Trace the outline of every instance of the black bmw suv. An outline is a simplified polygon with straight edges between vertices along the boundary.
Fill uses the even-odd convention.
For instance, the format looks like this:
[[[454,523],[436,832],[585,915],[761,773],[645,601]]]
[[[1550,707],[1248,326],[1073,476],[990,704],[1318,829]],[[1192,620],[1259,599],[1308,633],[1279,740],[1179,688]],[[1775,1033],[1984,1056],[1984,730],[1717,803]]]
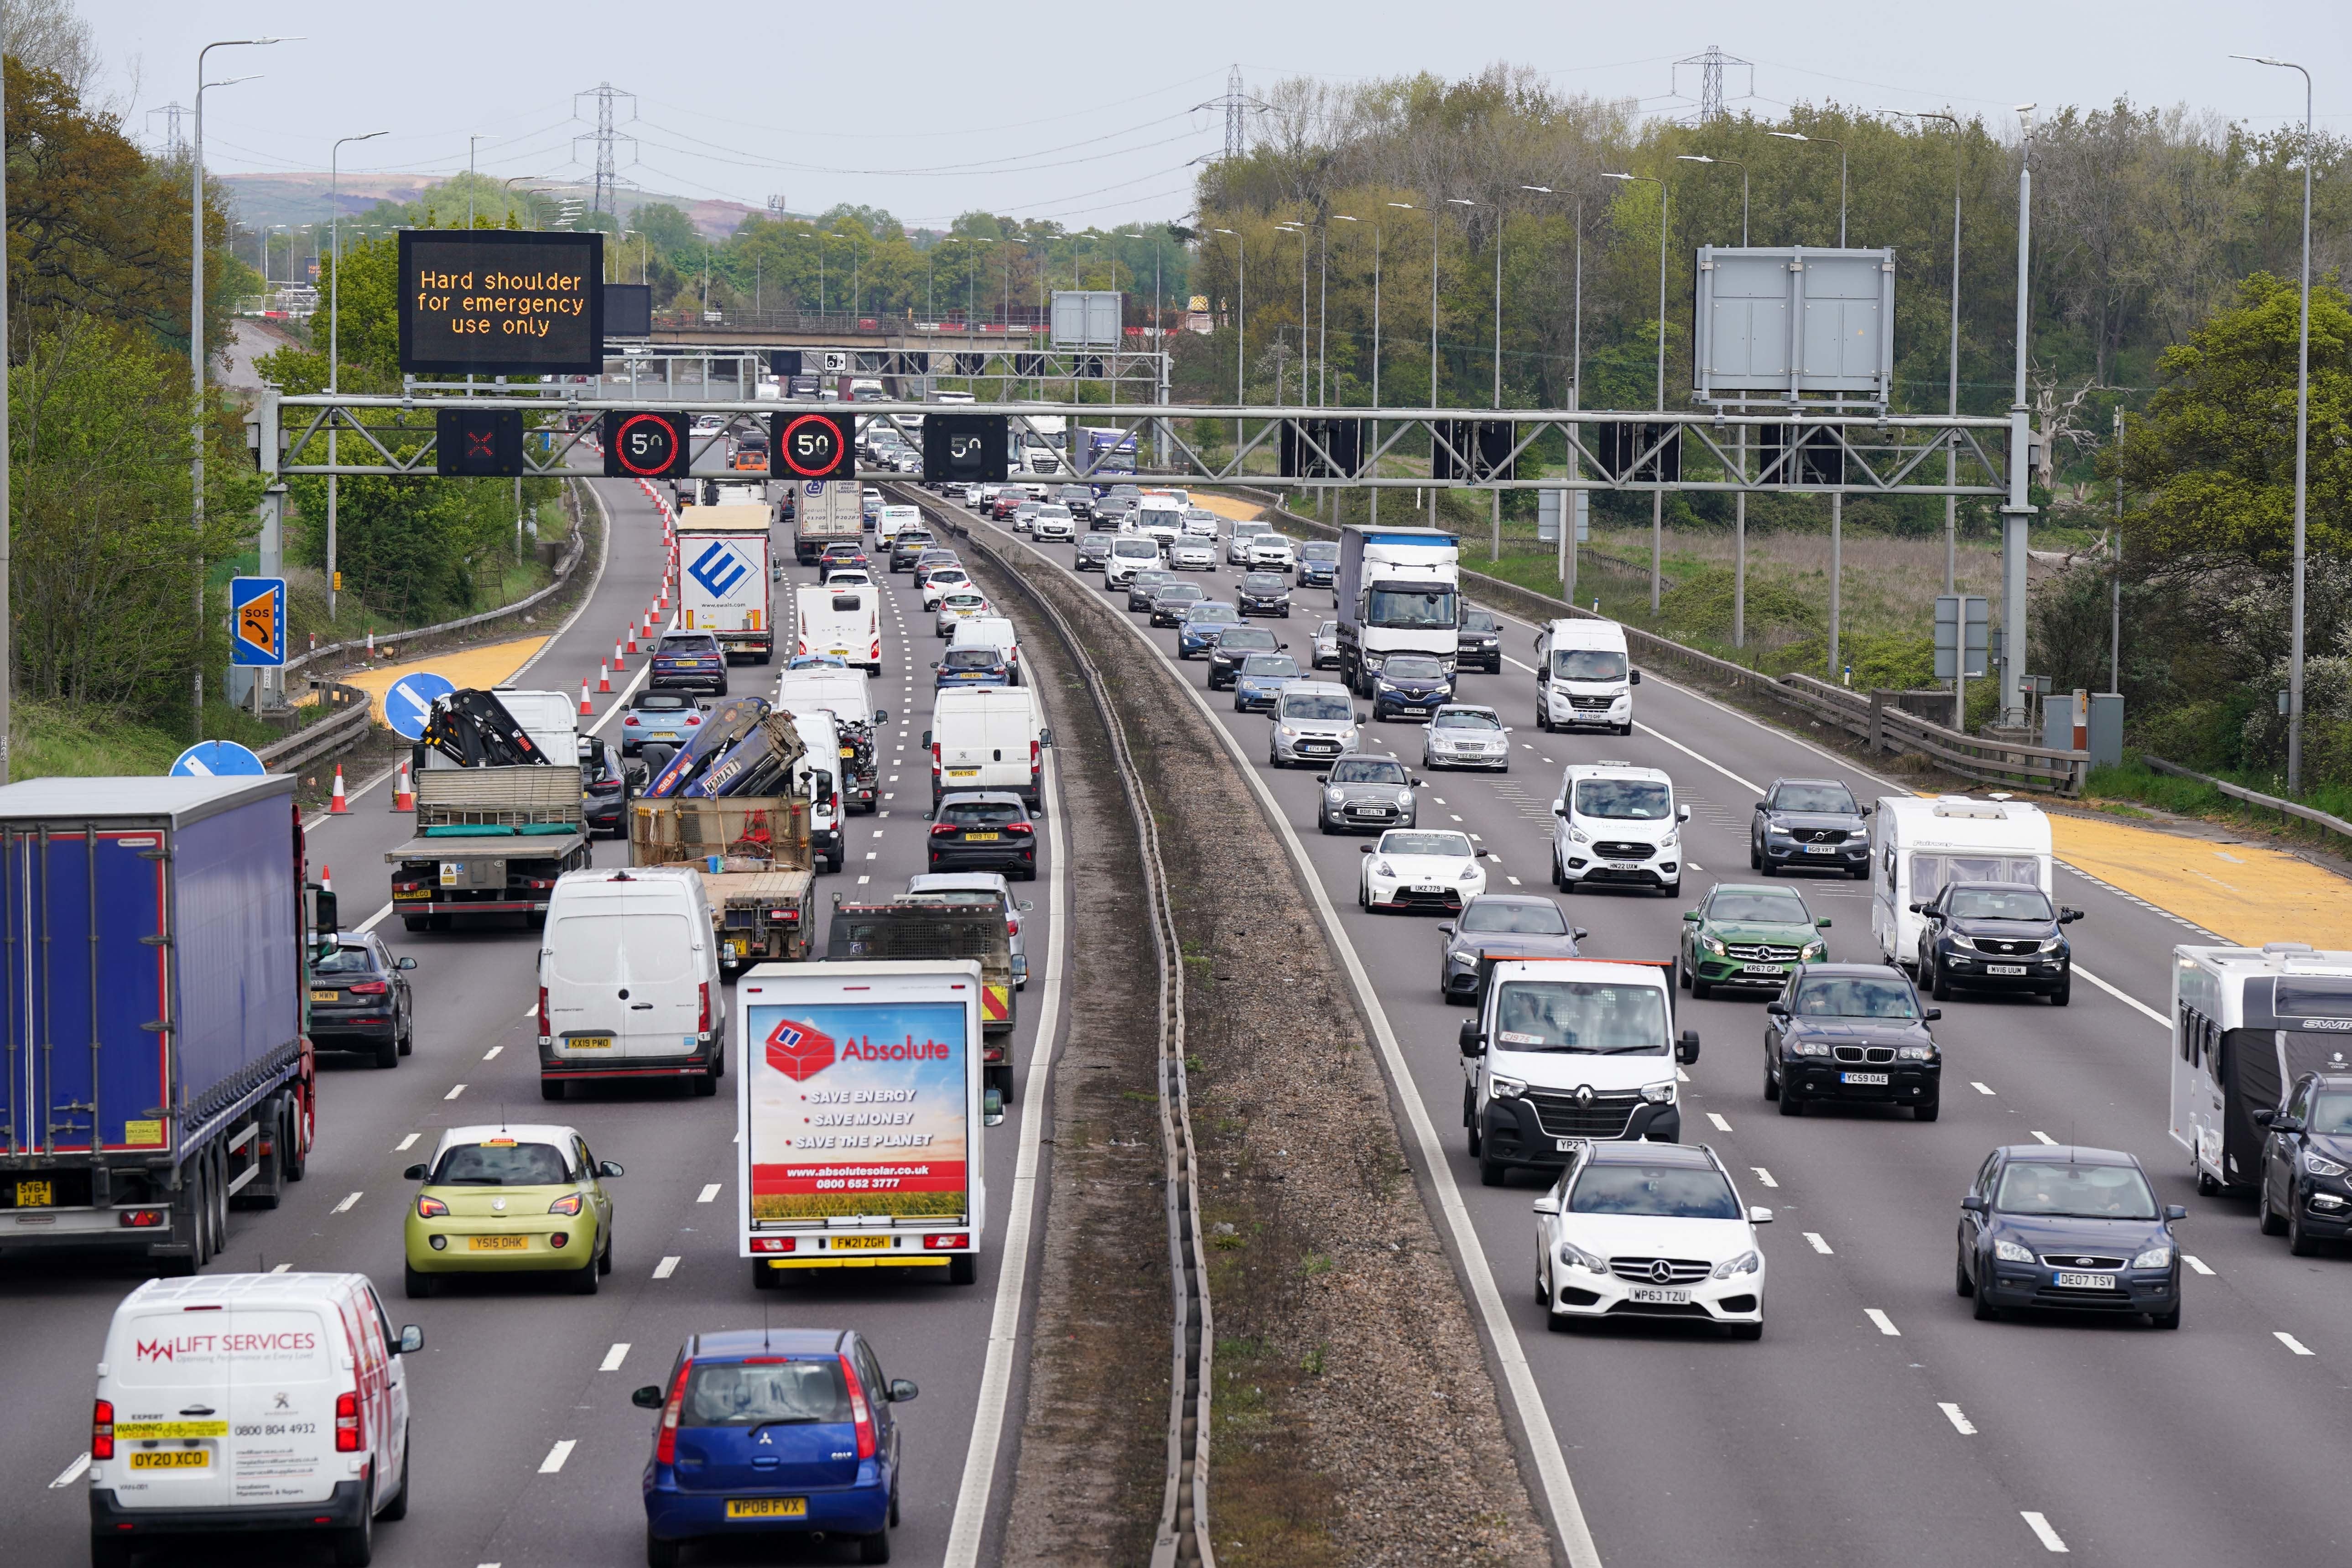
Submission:
[[[1872,808],[1858,804],[1845,784],[1836,780],[1780,778],[1755,805],[1750,826],[1750,867],[1769,877],[1789,867],[1839,871],[1857,879],[1867,878],[1870,868],[1870,841],[1865,820]]]
[[[1764,1096],[1785,1116],[1799,1116],[1811,1103],[1854,1103],[1908,1106],[1917,1121],[1934,1121],[1939,1113],[1941,1058],[1928,1025],[1941,1016],[1938,1008],[1922,1007],[1911,981],[1894,966],[1855,963],[1815,963],[1797,965],[1780,994],[1766,1005]]]
[[[1954,882],[1942,889],[1932,901],[1909,906],[1924,921],[1916,967],[1922,985],[1938,1001],[1950,999],[1954,986],[2023,992],[2046,995],[2053,1005],[2067,1005],[2071,988],[2071,950],[2062,927],[2083,917],[2079,910],[2054,907],[2038,887],[2013,883]]]

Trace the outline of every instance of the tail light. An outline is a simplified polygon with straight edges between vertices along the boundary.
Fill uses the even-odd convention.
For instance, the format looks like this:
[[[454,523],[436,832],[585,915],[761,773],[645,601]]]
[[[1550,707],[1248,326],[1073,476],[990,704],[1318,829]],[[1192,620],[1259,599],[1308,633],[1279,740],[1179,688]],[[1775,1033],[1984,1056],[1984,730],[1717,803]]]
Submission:
[[[959,825],[943,822],[933,825],[929,830],[929,836],[933,837],[950,836],[960,831]]]
[[[1009,834],[1020,836],[1028,836],[1034,834],[1034,825],[1024,822],[1004,824],[1004,830]]]
[[[753,1237],[750,1244],[752,1253],[790,1253],[796,1250],[797,1237]]]
[[[698,727],[700,721],[700,717],[698,712],[688,716],[685,721],[686,725],[689,727]]]
[[[638,716],[634,711],[625,715],[624,723],[624,728],[634,727],[638,727],[640,722]]]
[[[433,1196],[420,1194],[416,1201],[415,1208],[419,1217],[427,1218],[446,1216],[449,1211],[445,1202]]]
[[[1008,918],[1008,935],[1018,936],[1020,928],[1017,916]]]
[[[110,1400],[99,1399],[94,1402],[91,1432],[91,1458],[94,1461],[111,1459],[114,1456],[114,1406]]]
[[[941,743],[935,741],[931,747],[931,757],[934,774],[936,778],[941,770]]]
[[[711,1027],[710,991],[709,982],[698,984],[698,1031],[707,1035]]]
[[[383,995],[388,993],[389,987],[387,983],[380,981],[366,981],[352,984],[346,987],[349,994],[356,995]]]
[[[955,1234],[929,1235],[924,1237],[925,1248],[934,1250],[961,1248],[969,1245],[969,1233],[953,1233]]]
[[[347,1392],[337,1394],[334,1419],[335,1451],[348,1453],[362,1451],[364,1441],[364,1427],[357,1392]]]
[[[1034,739],[1030,743],[1030,769],[1034,776],[1041,770],[1041,751],[1040,742]]]
[[[842,1354],[839,1360],[850,1403],[856,1432],[857,1456],[862,1460],[875,1458],[877,1451],[876,1430],[866,1396],[850,1357]]]
[[[538,990],[538,1017],[537,1024],[540,1039],[543,1042],[551,1039],[547,987],[541,985]]]
[[[663,1409],[655,1455],[657,1465],[671,1465],[675,1463],[677,1434],[682,1403],[683,1388],[693,1363],[687,1362],[680,1364]]]
[[[575,1193],[557,1197],[549,1205],[548,1213],[576,1216],[581,1211],[583,1203],[582,1194]]]

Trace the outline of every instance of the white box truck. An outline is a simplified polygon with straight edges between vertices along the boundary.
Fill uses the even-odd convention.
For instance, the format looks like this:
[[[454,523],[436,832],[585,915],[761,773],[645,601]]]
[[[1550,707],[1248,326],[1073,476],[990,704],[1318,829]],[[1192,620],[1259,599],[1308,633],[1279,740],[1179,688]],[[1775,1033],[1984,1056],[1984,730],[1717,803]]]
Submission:
[[[982,1127],[982,968],[972,960],[853,961],[757,965],[742,975],[732,1010],[738,1068],[739,1256],[752,1262],[755,1287],[772,1289],[793,1269],[914,1268],[935,1270],[950,1284],[971,1284],[986,1218]]]
[[[2036,887],[2046,895],[2052,893],[2053,839],[2048,816],[2035,805],[2005,798],[1881,796],[1873,820],[1877,839],[1872,854],[1872,927],[1885,961],[1914,970],[1924,923],[1912,906],[1932,900],[1946,884],[1953,881],[2007,882]]]
[[[838,585],[802,587],[795,591],[795,655],[833,655],[873,676],[879,674],[878,588],[845,584]]]
[[[1340,531],[1340,555],[1334,585],[1341,679],[1361,697],[1371,695],[1371,676],[1391,654],[1404,652],[1431,654],[1452,672],[1458,654],[1459,588],[1458,547],[1454,537],[1439,530],[1345,527]]]
[[[864,524],[860,488],[854,480],[813,480],[800,483],[794,500],[795,557],[800,564],[814,564],[825,545],[835,542],[863,542]]]
[[[770,551],[770,510],[763,503],[692,507],[679,513],[677,528],[679,569],[680,630],[713,633],[730,658],[744,656],[756,664],[769,664],[774,648]]]

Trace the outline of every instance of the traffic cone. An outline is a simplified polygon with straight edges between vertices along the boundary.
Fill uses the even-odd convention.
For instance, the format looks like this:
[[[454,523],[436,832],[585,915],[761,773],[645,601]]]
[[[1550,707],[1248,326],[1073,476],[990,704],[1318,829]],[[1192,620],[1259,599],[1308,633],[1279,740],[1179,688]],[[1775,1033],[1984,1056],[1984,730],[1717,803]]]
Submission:
[[[408,763],[404,758],[400,763],[394,788],[392,808],[395,813],[413,813],[415,808],[415,796]]]
[[[331,868],[322,864],[321,874],[320,890],[331,894],[333,890],[331,879]]]
[[[610,681],[609,668],[604,661],[600,661],[599,673],[597,680],[597,691],[603,694],[610,694],[613,689]]]
[[[593,711],[589,691],[589,683],[584,678],[582,684],[579,711],[581,716],[591,716]]]
[[[613,668],[616,669],[623,668],[624,662],[624,647],[622,639],[616,638],[614,656],[612,661]]]
[[[343,815],[348,813],[344,779],[340,763],[336,766],[330,808],[330,815]]]
[[[624,640],[626,654],[635,655],[639,651],[635,624],[633,618],[626,627]],[[616,643],[616,647],[623,646]]]

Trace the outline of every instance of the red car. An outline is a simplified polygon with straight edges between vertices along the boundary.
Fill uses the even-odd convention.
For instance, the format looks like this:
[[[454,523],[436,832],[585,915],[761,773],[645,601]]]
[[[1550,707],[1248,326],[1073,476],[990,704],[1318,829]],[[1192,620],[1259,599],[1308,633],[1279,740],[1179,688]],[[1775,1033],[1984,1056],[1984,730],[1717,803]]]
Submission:
[[[1009,518],[1019,507],[1034,499],[1023,486],[1009,486],[999,492],[992,506],[991,516],[993,521],[1002,521]]]

